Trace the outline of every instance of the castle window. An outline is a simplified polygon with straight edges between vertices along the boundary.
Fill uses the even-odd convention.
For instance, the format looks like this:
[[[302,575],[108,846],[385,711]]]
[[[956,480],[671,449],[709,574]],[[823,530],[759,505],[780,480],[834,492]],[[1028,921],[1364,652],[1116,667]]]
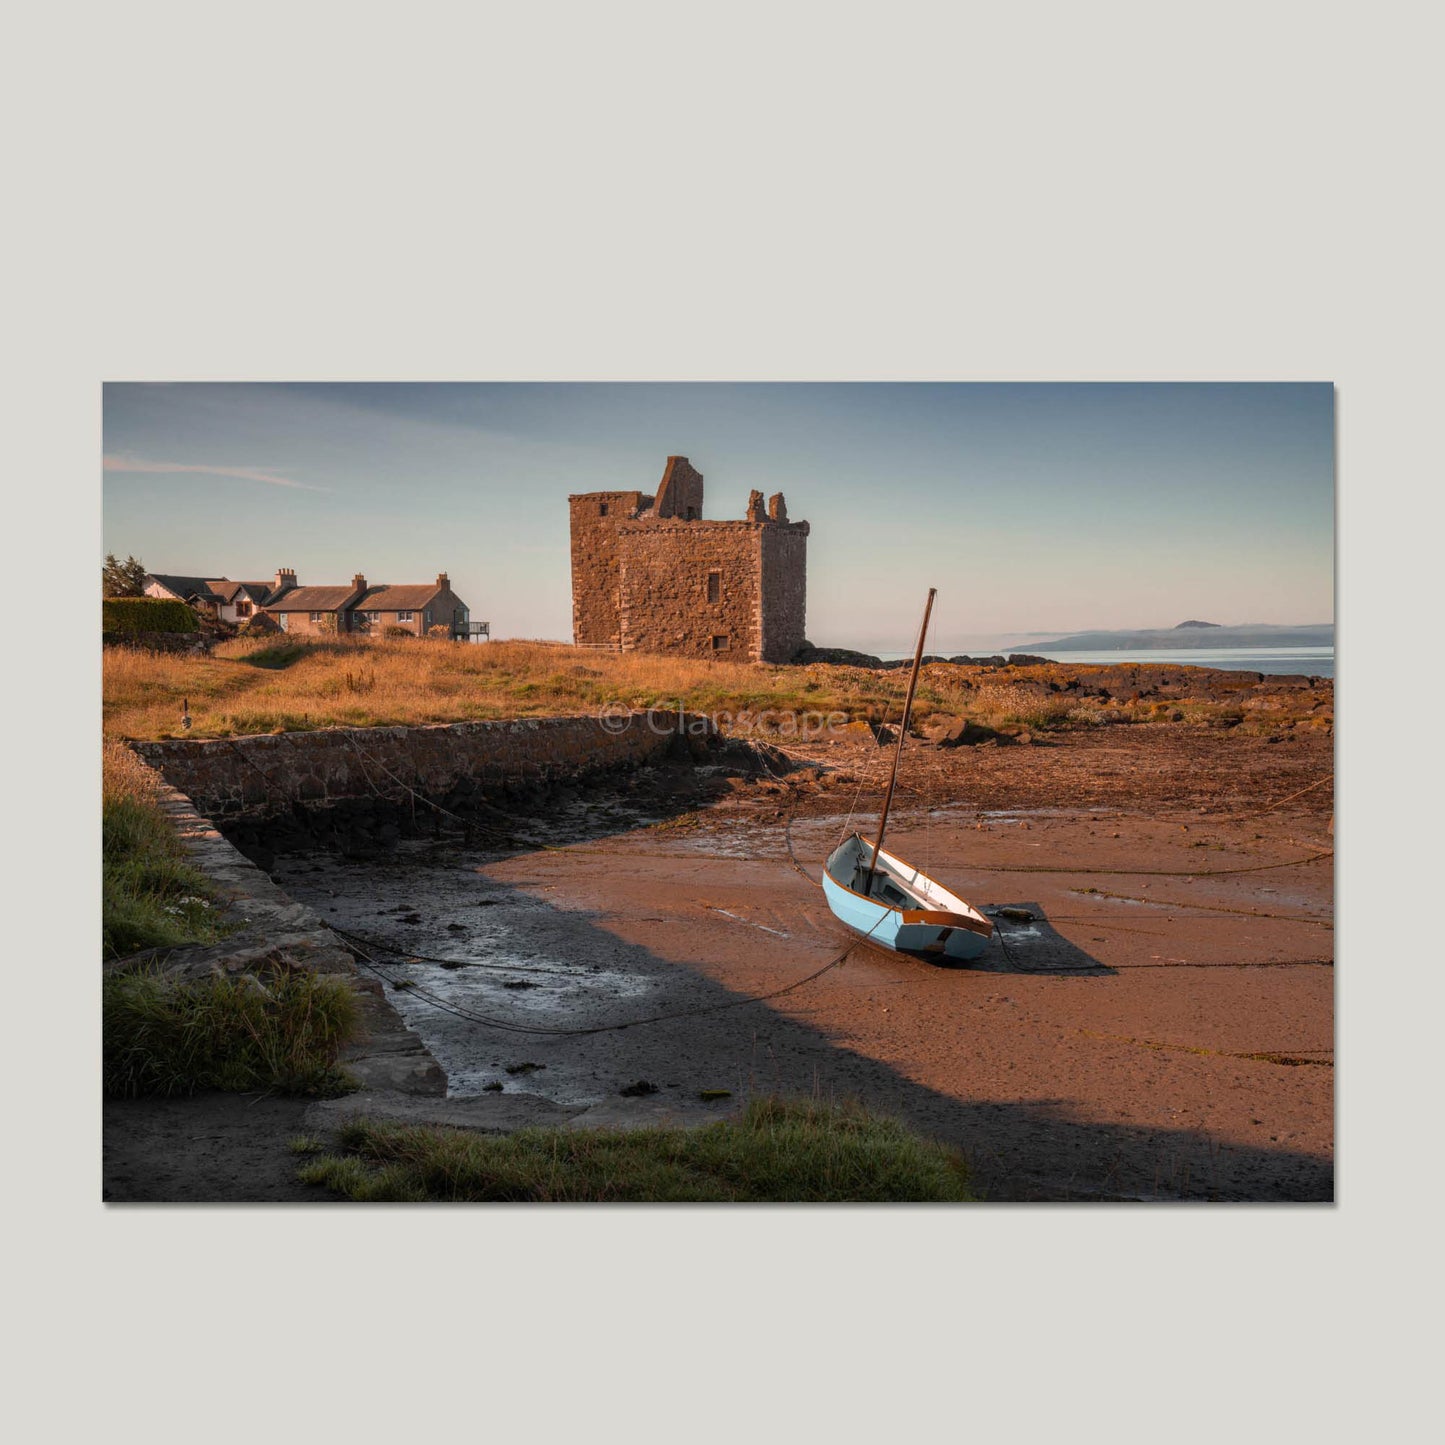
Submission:
[[[599,505],[599,515],[604,516],[608,515],[608,504],[604,502]]]
[[[721,593],[721,571],[714,570],[707,573],[707,599],[709,603],[719,603]]]
[[[728,649],[728,635],[724,634],[712,635],[712,650],[719,651]]]

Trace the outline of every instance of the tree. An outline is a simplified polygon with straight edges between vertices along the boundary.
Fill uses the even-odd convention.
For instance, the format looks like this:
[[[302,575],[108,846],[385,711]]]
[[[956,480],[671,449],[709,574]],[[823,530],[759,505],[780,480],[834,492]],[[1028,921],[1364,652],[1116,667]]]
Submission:
[[[143,597],[147,570],[143,563],[131,555],[122,562],[118,561],[114,554],[106,554],[102,572],[102,589],[104,597]]]

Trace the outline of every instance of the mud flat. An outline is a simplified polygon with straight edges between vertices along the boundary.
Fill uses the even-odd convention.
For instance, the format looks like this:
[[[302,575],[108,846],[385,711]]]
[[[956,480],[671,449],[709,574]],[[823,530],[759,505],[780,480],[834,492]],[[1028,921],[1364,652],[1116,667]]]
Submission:
[[[281,887],[357,940],[386,979],[390,997],[447,1071],[451,1095],[524,1094],[573,1109],[647,1095],[650,1118],[719,1118],[753,1091],[857,1096],[965,1149],[991,1199],[1327,1200],[1333,1197],[1333,1035],[1331,757],[1328,737],[1288,741],[1143,725],[1060,736],[1049,746],[910,751],[907,795],[890,836],[896,847],[996,918],[997,939],[978,965],[953,970],[859,946],[817,980],[759,1003],[832,961],[848,943],[813,881],[853,802],[866,809],[878,750],[870,742],[835,739],[791,748],[799,768],[787,778],[725,778],[666,809],[592,792],[543,810],[502,846],[488,849],[445,834],[350,858],[317,849],[279,853],[271,871]]]

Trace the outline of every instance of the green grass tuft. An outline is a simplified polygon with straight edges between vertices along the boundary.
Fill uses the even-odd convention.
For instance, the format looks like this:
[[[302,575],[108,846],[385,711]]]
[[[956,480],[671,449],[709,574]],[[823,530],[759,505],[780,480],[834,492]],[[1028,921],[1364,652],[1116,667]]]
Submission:
[[[265,973],[182,983],[170,981],[154,970],[138,969],[108,974],[103,987],[104,1086],[108,1094],[124,1096],[187,1094],[206,1089],[229,1091],[273,1090],[330,1097],[348,1092],[356,1085],[337,1063],[340,1049],[358,1033],[360,1018],[356,995],[343,979],[275,966]]]
[[[358,1118],[342,1127],[339,1137],[344,1151],[309,1162],[298,1172],[301,1180],[362,1201],[556,1202],[800,1202],[965,1201],[973,1199],[965,1162],[959,1152],[920,1136],[898,1121],[873,1115],[860,1106],[764,1099],[751,1102],[740,1118],[693,1129],[573,1130],[529,1129],[504,1137]]]
[[[155,799],[155,778],[133,753],[118,744],[107,744],[103,760],[102,834],[103,844],[102,945],[105,956],[114,958],[145,949],[212,941],[224,932],[208,880],[185,862],[183,847]]]

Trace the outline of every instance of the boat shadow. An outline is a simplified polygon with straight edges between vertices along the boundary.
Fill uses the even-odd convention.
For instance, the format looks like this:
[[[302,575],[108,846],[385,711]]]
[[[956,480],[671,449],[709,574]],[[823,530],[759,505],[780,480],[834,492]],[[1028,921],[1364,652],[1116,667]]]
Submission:
[[[1035,900],[1019,900],[990,905],[982,910],[994,924],[994,934],[987,951],[980,959],[957,965],[978,972],[1034,975],[1115,976],[1118,970],[1103,963],[1056,930],[1049,921],[1043,905]]]

